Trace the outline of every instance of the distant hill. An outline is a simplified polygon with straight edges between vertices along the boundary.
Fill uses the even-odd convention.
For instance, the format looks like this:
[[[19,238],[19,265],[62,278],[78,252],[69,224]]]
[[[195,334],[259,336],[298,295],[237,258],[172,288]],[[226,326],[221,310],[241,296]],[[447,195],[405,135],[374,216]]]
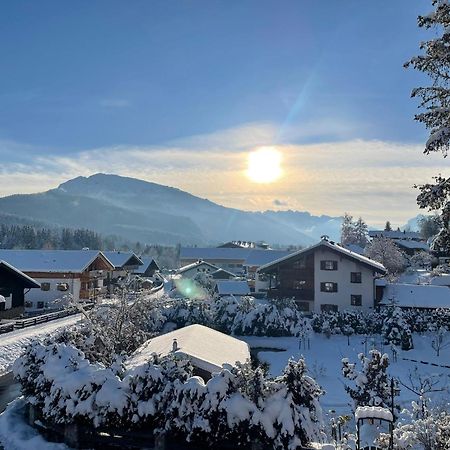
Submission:
[[[49,225],[91,229],[100,233],[118,235],[135,242],[169,244],[211,245],[231,240],[263,240],[273,244],[285,244],[308,245],[318,240],[324,233],[335,239],[339,239],[341,218],[328,216],[313,216],[307,212],[281,211],[249,212],[221,206],[206,199],[200,198],[178,189],[136,179],[113,175],[97,174],[89,177],[78,177],[61,184],[58,188],[43,193],[16,195],[0,198],[0,212],[10,223],[13,219],[25,223],[40,223]]]

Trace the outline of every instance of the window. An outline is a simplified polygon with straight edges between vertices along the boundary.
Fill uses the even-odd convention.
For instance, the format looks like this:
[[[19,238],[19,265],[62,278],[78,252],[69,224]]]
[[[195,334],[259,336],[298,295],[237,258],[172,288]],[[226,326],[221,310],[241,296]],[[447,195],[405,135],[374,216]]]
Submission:
[[[337,292],[338,290],[338,284],[333,282],[323,282],[320,284],[321,290],[321,292]]]
[[[42,301],[38,301],[37,304],[37,308],[39,309],[43,309],[44,307],[44,302]]]
[[[362,283],[361,272],[351,272],[351,283]]]
[[[321,263],[321,270],[337,270],[338,268],[338,263],[337,261],[329,260],[322,260]]]
[[[30,301],[25,301],[24,305],[26,309],[27,308],[31,308],[33,307],[33,303]]]
[[[63,292],[68,290],[69,288],[68,284],[66,283],[58,283],[57,286],[57,290],[59,291],[63,291]]]
[[[41,290],[44,291],[49,291],[50,289],[50,283],[48,282],[45,282],[41,283]]]
[[[362,295],[351,295],[351,305],[354,306],[361,306],[362,304]]]
[[[321,307],[321,311],[324,312],[338,312],[338,306],[333,304],[322,304]]]
[[[300,290],[298,289],[303,289],[306,284],[306,281],[304,280],[294,280],[293,283],[293,289]]]

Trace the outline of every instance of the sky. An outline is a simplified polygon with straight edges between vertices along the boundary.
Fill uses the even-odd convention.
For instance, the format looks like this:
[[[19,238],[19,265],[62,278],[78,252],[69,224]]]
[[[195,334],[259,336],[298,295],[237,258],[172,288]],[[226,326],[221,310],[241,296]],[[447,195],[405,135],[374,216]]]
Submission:
[[[426,156],[421,153],[428,133],[413,119],[418,103],[410,98],[411,88],[429,82],[423,75],[403,68],[403,63],[419,52],[419,42],[431,36],[416,26],[417,16],[431,10],[431,0],[325,1],[310,0],[152,1],[81,0],[77,1],[17,1],[0,3],[0,195],[45,191],[72,177],[102,172],[130,176],[176,187],[227,206],[250,210],[283,209],[307,210],[315,214],[341,215],[346,211],[364,218],[373,225],[389,221],[401,225],[418,212],[413,184],[431,181],[432,176],[442,172],[449,164],[440,155]],[[282,176],[273,183],[255,183],[245,175],[249,153],[267,145],[280,151]]]

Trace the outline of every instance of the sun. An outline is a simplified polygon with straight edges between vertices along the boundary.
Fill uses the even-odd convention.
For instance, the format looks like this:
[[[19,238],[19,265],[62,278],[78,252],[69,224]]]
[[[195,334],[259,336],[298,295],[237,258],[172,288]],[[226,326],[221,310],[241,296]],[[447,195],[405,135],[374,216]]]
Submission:
[[[271,183],[279,179],[282,174],[281,163],[281,153],[276,148],[270,147],[263,147],[248,154],[248,162],[247,175],[250,180],[257,183]]]

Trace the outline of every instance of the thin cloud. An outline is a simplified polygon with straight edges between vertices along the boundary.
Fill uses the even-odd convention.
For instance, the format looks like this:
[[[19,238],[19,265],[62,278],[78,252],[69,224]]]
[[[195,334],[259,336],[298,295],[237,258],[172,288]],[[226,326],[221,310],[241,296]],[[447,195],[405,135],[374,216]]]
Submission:
[[[286,209],[306,210],[316,214],[342,215],[345,210],[360,215],[373,224],[381,224],[387,220],[402,223],[419,212],[415,202],[417,191],[412,188],[413,184],[429,182],[433,176],[443,171],[448,162],[438,155],[422,155],[422,146],[378,141],[354,140],[305,145],[276,145],[283,154],[285,176],[273,184],[259,185],[250,182],[245,174],[248,152],[261,145],[272,145],[277,128],[271,124],[250,124],[245,126],[170,142],[160,146],[121,146],[86,150],[70,156],[48,155],[41,151],[32,152],[27,149],[27,158],[11,163],[7,153],[0,166],[0,195],[43,191],[54,187],[66,180],[80,175],[88,176],[98,172],[114,173],[176,187],[224,205],[247,210]],[[21,145],[9,147],[4,143],[2,149],[10,148],[10,154]]]

